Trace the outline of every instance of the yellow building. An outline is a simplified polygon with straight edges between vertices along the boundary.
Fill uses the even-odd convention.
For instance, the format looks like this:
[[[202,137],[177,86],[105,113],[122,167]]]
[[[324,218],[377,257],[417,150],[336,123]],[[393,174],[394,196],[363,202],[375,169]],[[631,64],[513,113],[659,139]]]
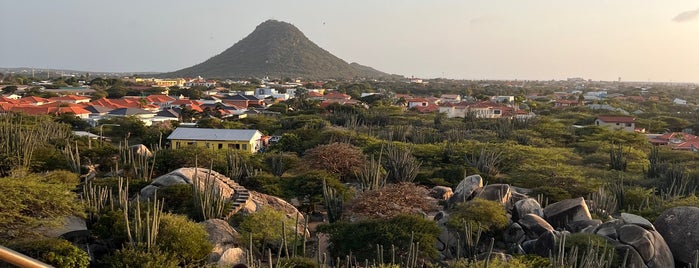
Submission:
[[[241,129],[218,129],[196,128],[187,128],[179,127],[172,132],[167,138],[170,142],[171,148],[175,149],[190,146],[206,147],[215,150],[239,150],[254,153],[260,150],[262,145],[262,134],[259,130]]]
[[[135,78],[134,82],[139,83],[143,83],[151,85],[155,85],[159,87],[166,87],[177,86],[182,87],[186,84],[186,80],[182,78],[172,79],[168,79],[146,78]]]

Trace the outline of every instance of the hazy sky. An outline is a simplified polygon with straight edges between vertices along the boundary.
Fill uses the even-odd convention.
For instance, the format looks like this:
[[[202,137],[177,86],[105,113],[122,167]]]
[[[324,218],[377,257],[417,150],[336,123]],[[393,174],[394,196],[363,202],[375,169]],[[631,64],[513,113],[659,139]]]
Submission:
[[[692,0],[655,1],[641,0],[526,0],[461,0],[394,0],[311,1],[297,0],[261,1],[211,0],[189,1],[167,0],[1,0],[0,5],[0,67],[58,68],[97,71],[172,71],[199,63],[221,52],[253,31],[255,26],[270,18],[292,23],[320,46],[348,62],[357,62],[389,73],[428,78],[439,77],[477,79],[564,79],[568,77],[582,77],[597,80],[654,81],[699,82],[699,2]]]

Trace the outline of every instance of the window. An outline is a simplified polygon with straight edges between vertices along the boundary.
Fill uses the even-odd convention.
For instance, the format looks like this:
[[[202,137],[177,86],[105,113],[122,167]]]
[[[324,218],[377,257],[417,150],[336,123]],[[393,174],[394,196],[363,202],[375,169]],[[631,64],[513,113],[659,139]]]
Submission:
[[[501,113],[501,110],[493,110],[493,114],[497,114],[496,115]]]
[[[218,149],[222,149],[223,148],[223,144],[221,143],[218,144]]]
[[[233,149],[234,148],[234,144],[228,144],[228,149]]]
[[[178,142],[180,141],[176,142],[175,147],[176,149],[180,148],[180,142]]]
[[[630,127],[633,125],[630,123],[626,123],[626,127]]]
[[[243,150],[247,150],[247,144],[243,144],[242,147]]]
[[[240,148],[240,144],[235,144],[235,149],[239,150]]]
[[[205,142],[206,148],[210,148],[210,143],[206,142],[206,144]]]
[[[621,123],[616,123],[617,126],[621,125],[619,124]]]
[[[196,142],[187,142],[187,145],[190,146],[195,146],[196,144]]]

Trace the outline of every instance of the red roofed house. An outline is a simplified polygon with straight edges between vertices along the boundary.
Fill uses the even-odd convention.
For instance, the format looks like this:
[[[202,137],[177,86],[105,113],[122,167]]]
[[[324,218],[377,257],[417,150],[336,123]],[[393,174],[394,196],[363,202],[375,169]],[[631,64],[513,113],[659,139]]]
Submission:
[[[323,99],[328,100],[347,100],[351,99],[351,96],[348,95],[343,93],[337,92],[331,92],[323,96]]]
[[[176,99],[167,95],[150,95],[145,98],[148,103],[156,105],[162,108],[169,107],[171,103],[175,101]]]
[[[595,125],[600,126],[632,132],[636,132],[635,125],[635,118],[630,116],[598,116],[595,121]]]
[[[45,104],[50,102],[50,100],[48,99],[35,96],[31,96],[27,97],[24,97],[18,100],[22,104],[36,105],[40,105]]]
[[[649,139],[650,143],[654,145],[663,145],[671,147],[674,150],[680,150],[699,151],[699,137],[691,134],[679,132],[672,132],[670,133],[666,133]]]

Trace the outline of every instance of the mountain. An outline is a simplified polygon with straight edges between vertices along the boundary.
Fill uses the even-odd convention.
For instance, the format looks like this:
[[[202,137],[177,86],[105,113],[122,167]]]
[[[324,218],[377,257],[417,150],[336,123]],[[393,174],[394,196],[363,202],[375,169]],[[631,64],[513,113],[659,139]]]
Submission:
[[[301,77],[311,79],[342,78],[377,78],[388,77],[392,75],[364,66],[354,63],[350,64],[326,51],[311,41],[297,28],[289,23],[273,20],[268,20],[257,26],[255,30],[249,35],[221,53],[197,65],[169,73],[159,74],[163,77],[191,77],[195,76],[223,78],[272,77],[280,78],[287,77],[292,78]]]

